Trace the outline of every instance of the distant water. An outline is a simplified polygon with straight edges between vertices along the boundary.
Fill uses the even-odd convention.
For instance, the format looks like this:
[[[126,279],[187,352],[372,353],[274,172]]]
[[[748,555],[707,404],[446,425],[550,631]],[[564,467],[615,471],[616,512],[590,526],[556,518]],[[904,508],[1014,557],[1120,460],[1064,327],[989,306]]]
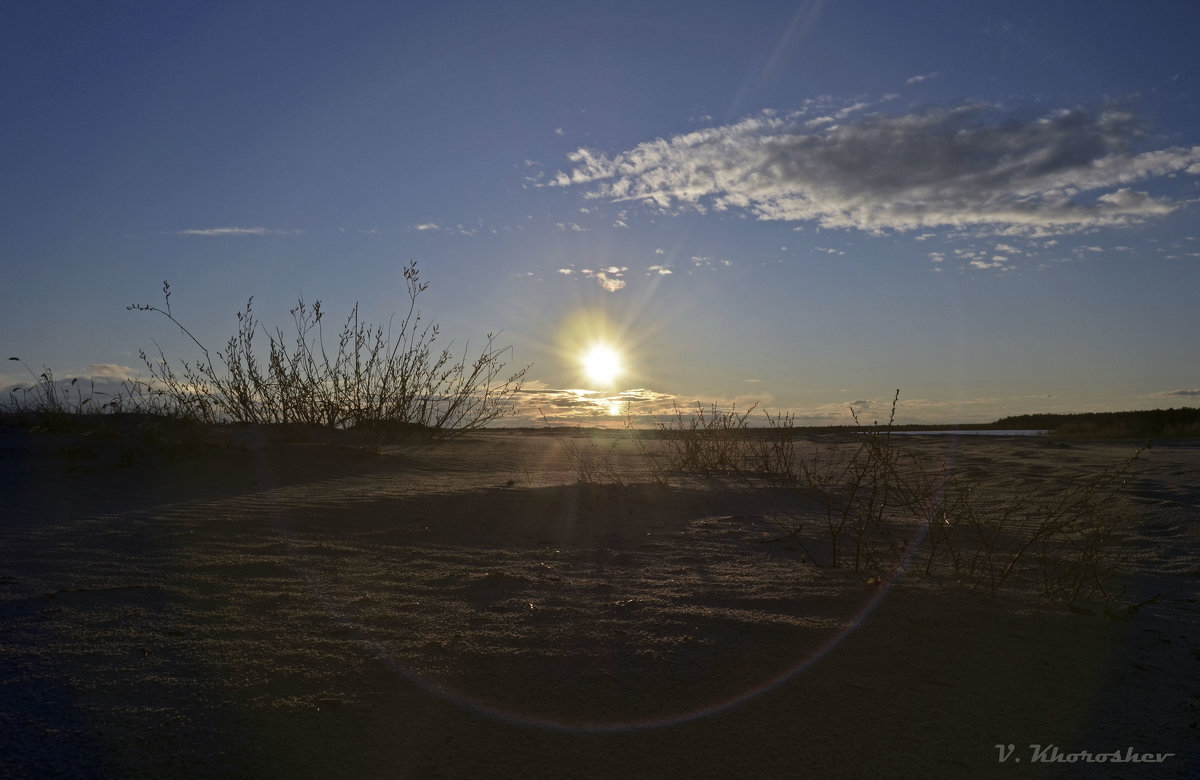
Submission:
[[[1050,430],[996,430],[988,429],[986,430],[931,430],[909,431],[890,431],[891,435],[954,435],[965,436],[970,435],[993,436],[1040,436],[1049,434]]]

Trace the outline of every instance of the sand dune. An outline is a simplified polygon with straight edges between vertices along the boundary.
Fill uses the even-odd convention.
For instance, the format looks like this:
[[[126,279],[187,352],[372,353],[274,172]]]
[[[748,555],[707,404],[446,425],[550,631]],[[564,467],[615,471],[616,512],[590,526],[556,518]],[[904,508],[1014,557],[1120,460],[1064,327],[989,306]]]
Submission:
[[[987,599],[951,579],[906,572],[882,587],[851,570],[820,565],[819,502],[809,493],[736,481],[674,477],[667,486],[639,480],[636,451],[613,454],[627,484],[583,485],[553,437],[492,430],[436,445],[373,446],[347,437],[300,443],[249,428],[217,444],[157,454],[87,437],[7,428],[0,435],[3,511],[0,562],[0,774],[16,777],[202,776],[479,778],[484,777],[910,777],[914,778],[1195,777],[1200,770],[1200,448],[1192,442],[1163,443],[1141,459],[1125,494],[1132,515],[1118,542],[1127,555],[1118,602],[1045,603],[1019,585]],[[1059,484],[1110,467],[1135,449],[1117,441],[1054,446],[1041,439],[907,437],[902,444],[982,475],[996,491]],[[781,516],[812,531],[803,550],[781,527]],[[1145,754],[1170,754],[1161,761],[1113,762]]]

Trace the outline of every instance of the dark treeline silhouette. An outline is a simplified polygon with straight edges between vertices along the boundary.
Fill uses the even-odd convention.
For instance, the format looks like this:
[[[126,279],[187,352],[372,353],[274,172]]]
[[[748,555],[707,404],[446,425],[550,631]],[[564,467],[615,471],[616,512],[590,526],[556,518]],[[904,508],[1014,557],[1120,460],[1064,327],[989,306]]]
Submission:
[[[1096,438],[1165,438],[1200,437],[1200,408],[1185,408],[1136,411],[1066,414],[1029,414],[1002,418],[987,427],[998,429],[1048,430],[1057,436]]]

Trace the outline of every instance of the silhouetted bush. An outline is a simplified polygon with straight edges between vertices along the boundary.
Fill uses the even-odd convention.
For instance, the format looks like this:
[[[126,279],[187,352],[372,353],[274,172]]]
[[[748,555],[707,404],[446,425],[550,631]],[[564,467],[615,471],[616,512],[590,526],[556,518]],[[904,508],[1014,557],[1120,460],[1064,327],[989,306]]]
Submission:
[[[157,360],[140,353],[153,378],[153,385],[162,389],[180,413],[203,422],[304,423],[333,429],[358,428],[379,431],[420,431],[439,437],[476,429],[512,412],[528,366],[503,376],[511,346],[496,347],[493,334],[487,334],[485,347],[475,358],[469,358],[469,344],[458,357],[449,346],[438,350],[439,325],[423,322],[416,300],[429,284],[421,281],[415,261],[404,269],[410,304],[396,331],[360,321],[357,304],[350,313],[332,350],[326,350],[323,328],[324,313],[319,300],[310,306],[302,300],[291,310],[296,334],[290,339],[280,328],[271,333],[253,316],[252,297],[238,317],[238,330],[216,358],[172,315],[169,284],[163,282],[164,307],[134,304],[127,309],[161,313],[195,343],[204,356],[194,361],[181,361],[179,374],[159,349]],[[256,349],[255,338],[262,334],[267,340],[265,356]]]

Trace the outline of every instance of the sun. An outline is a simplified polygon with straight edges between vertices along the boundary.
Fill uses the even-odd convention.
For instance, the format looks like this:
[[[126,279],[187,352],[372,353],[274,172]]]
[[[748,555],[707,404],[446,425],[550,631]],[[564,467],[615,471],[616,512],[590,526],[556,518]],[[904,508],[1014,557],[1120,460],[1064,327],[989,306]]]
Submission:
[[[583,369],[589,380],[604,387],[610,387],[623,370],[621,357],[615,349],[605,344],[597,344],[590,347],[581,358]]]

